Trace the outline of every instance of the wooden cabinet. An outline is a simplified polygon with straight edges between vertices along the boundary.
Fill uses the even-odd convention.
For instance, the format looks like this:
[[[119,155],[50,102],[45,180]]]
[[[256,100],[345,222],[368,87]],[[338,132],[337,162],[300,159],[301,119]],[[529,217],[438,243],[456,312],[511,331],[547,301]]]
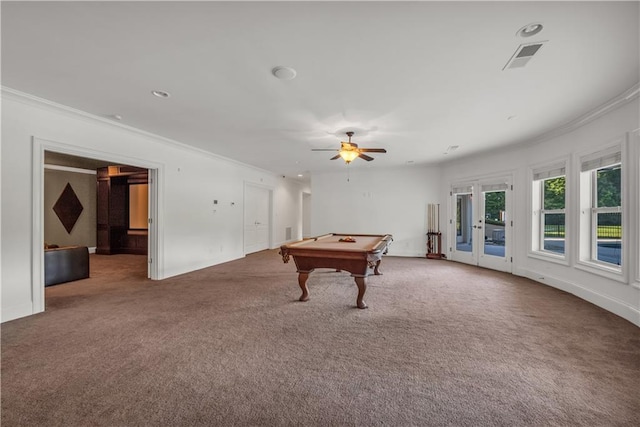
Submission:
[[[132,229],[129,222],[130,215],[129,194],[131,185],[147,184],[148,180],[148,170],[127,166],[112,166],[98,169],[97,174],[97,243],[96,254],[112,254],[125,253],[147,255],[148,229]]]

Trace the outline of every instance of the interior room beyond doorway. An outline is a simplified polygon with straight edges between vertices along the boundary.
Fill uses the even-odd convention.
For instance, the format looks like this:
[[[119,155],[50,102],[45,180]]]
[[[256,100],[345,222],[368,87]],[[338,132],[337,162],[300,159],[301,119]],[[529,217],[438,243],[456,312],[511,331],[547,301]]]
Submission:
[[[46,287],[45,292],[46,306],[50,306],[52,295],[76,293],[82,296],[87,290],[81,286],[94,286],[98,283],[94,279],[97,274],[103,282],[124,280],[123,274],[139,279],[148,277],[148,261],[149,175],[147,169],[49,151],[45,151],[44,163],[43,228],[45,247],[44,272]],[[67,258],[57,256],[78,247],[86,249],[85,255],[69,263]],[[84,262],[89,263],[88,276],[60,270],[81,269]],[[48,279],[53,270],[56,277],[54,281]],[[50,263],[61,263],[57,267]],[[105,278],[111,276],[111,280]]]

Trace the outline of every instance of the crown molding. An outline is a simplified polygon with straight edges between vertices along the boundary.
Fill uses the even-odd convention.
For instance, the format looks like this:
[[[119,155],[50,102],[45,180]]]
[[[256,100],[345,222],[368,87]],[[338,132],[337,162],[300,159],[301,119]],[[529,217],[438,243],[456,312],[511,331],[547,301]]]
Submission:
[[[517,150],[527,146],[536,145],[571,132],[578,129],[620,107],[631,102],[640,96],[640,82],[635,84],[630,88],[605,103],[582,115],[575,119],[553,129],[549,131],[528,139],[499,148],[494,148],[480,151],[466,156],[456,157],[437,164],[444,165],[451,164],[466,160],[470,157],[488,153],[498,150],[502,151]]]
[[[0,99],[5,97],[27,105],[53,110],[78,118],[88,121],[114,127],[123,130],[145,137],[155,142],[159,142],[172,147],[191,152],[195,154],[231,163],[243,167],[249,168],[259,172],[275,176],[279,175],[275,173],[258,167],[216,154],[212,152],[199,148],[168,138],[149,132],[96,115],[39,97],[4,86],[0,86]]]
[[[636,83],[634,86],[598,107],[575,119],[565,124],[525,142],[528,144],[542,142],[557,137],[575,130],[630,102],[637,98],[640,94],[640,83]]]
[[[224,161],[277,177],[277,173],[232,159],[168,138],[155,134],[102,117],[26,93],[4,86],[0,86],[1,97],[7,97],[26,104],[38,107],[51,109],[90,121],[95,122],[125,130],[161,143],[197,154],[202,155],[218,160]],[[502,148],[503,149],[517,149],[523,146],[535,145],[560,136],[575,130],[638,98],[640,94],[640,81],[627,90],[587,113],[565,124],[537,136]],[[429,162],[430,164],[443,165],[458,162],[469,156],[463,156],[441,161]],[[488,153],[495,149],[489,149],[473,154]]]

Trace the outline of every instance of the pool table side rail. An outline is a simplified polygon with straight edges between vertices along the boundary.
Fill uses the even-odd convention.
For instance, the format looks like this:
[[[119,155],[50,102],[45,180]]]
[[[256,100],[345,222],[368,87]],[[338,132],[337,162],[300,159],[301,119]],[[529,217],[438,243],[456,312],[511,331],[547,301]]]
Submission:
[[[385,250],[393,240],[393,236],[388,234],[384,235],[364,234],[353,235],[337,233],[330,233],[323,235],[305,239],[295,242],[287,244],[281,246],[281,250],[285,248],[290,249],[296,248],[307,245],[311,242],[321,241],[331,237],[342,236],[346,237],[349,236],[356,236],[356,241],[358,236],[367,237],[381,237],[380,241],[370,249],[366,250],[370,252]],[[345,244],[336,250],[359,252],[365,250],[356,246],[354,247],[350,247],[348,242],[340,242]],[[317,251],[326,251],[331,249],[324,247],[307,247],[306,249]]]
[[[361,260],[372,267],[374,263],[380,260],[383,254],[387,253],[389,245],[393,240],[392,235],[365,235],[369,237],[381,237],[381,239],[371,250],[357,249],[350,249],[347,245],[342,249],[313,248],[305,247],[302,244],[310,239],[305,240],[291,244],[281,246],[280,253],[284,262],[288,263],[291,255],[299,270],[310,271],[307,259],[323,259],[326,261],[315,261],[317,268],[341,268],[336,265],[344,266],[343,261],[349,262],[355,260]],[[319,237],[334,236],[339,234],[331,234]],[[351,271],[349,267],[344,270]],[[301,264],[305,264],[304,268]]]

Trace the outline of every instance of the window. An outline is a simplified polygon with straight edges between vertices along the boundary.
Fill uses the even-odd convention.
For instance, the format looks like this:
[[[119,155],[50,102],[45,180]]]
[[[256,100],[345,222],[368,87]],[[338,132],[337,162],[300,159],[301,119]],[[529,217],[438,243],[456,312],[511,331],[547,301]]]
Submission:
[[[532,214],[533,218],[532,225],[532,250],[541,254],[563,258],[566,250],[566,168],[564,163],[533,169],[532,204]]]
[[[582,210],[581,221],[581,260],[621,270],[622,260],[622,213],[621,152],[619,148],[586,156],[581,159],[581,206]]]
[[[622,211],[621,206],[621,168],[618,164],[613,166],[592,171],[592,176],[594,192],[592,214],[592,241],[594,245],[592,253],[592,259],[621,266]]]

